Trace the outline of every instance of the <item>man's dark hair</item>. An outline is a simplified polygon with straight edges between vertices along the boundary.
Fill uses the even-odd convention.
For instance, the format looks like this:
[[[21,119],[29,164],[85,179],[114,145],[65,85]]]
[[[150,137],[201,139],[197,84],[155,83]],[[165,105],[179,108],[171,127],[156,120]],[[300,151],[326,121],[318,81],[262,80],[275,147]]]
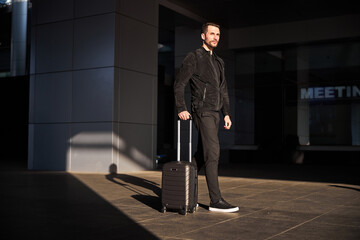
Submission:
[[[215,23],[209,22],[202,25],[202,27],[201,33],[202,33],[206,34],[208,29],[208,26],[212,26],[216,27],[220,29],[220,25],[219,25]]]

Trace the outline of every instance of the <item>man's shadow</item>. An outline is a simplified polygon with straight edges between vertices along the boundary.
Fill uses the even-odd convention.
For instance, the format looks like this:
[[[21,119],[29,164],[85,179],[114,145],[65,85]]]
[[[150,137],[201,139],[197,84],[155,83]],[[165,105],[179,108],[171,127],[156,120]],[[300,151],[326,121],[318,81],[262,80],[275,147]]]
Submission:
[[[132,197],[142,203],[154,209],[159,211],[161,208],[161,189],[159,184],[145,179],[125,174],[117,174],[117,167],[115,164],[111,164],[109,169],[111,174],[106,175],[106,179],[123,187],[135,193]],[[144,188],[152,191],[156,196],[150,194],[141,188]]]

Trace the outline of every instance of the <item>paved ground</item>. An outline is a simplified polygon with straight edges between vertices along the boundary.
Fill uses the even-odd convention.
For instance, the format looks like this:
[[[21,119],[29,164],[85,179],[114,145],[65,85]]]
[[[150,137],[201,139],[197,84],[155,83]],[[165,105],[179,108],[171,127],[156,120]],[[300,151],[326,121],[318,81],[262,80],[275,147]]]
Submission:
[[[236,213],[214,213],[207,210],[209,201],[204,175],[199,176],[199,199],[200,207],[196,213],[183,216],[175,212],[159,213],[160,205],[161,171],[148,171],[113,175],[97,174],[73,174],[61,172],[50,172],[28,171],[24,169],[1,169],[0,174],[0,214],[2,221],[0,239],[154,239],[195,239],[199,240],[224,239],[270,239],[277,240],[288,239],[329,240],[360,239],[360,179],[355,168],[297,166],[237,165],[220,168],[220,184],[224,198],[231,203],[240,206],[240,211]]]

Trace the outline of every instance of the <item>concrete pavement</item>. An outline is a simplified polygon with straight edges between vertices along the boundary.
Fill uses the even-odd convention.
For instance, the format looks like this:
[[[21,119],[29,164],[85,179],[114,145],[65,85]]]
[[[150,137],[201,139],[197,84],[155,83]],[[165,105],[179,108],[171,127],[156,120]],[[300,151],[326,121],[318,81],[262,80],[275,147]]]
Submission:
[[[199,177],[199,208],[197,212],[183,216],[175,212],[160,213],[161,171],[149,171],[112,174],[92,174],[57,172],[31,171],[23,169],[9,169],[0,171],[2,229],[0,233],[1,239],[20,239],[24,238],[43,239],[195,239],[199,240],[222,239],[272,239],[276,240],[287,239],[329,240],[334,239],[360,239],[360,193],[359,178],[354,167],[333,167],[281,165],[277,166],[263,165],[236,165],[232,166],[220,166],[220,184],[223,196],[229,202],[240,207],[240,211],[236,213],[214,213],[207,210],[209,202],[205,178],[201,173]]]

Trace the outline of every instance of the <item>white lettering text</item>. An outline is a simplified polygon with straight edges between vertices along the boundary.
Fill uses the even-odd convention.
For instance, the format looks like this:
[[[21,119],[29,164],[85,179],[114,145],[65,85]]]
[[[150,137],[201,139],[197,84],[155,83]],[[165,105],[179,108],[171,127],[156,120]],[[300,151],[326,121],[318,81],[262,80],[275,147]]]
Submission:
[[[360,89],[358,86],[354,85],[352,86],[337,86],[319,87],[301,88],[300,91],[300,98],[303,99],[323,99],[344,98],[353,98],[360,97]]]

